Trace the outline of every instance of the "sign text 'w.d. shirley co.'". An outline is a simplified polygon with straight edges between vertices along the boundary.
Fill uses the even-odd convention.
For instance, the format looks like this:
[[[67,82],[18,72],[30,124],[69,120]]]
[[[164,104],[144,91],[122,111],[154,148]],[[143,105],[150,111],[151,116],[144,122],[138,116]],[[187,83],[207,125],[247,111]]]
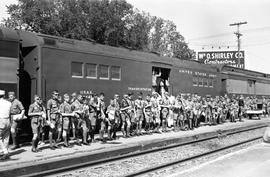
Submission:
[[[238,54],[238,51],[208,51],[204,52],[198,52],[198,61],[205,64],[224,65],[228,65],[241,68],[244,68],[244,60],[245,56],[244,51],[240,51]],[[239,59],[240,61],[240,66],[239,63]]]

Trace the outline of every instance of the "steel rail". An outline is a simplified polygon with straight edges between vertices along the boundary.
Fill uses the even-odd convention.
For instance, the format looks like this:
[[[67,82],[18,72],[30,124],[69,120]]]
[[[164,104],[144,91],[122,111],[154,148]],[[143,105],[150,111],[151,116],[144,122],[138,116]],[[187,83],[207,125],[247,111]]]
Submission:
[[[144,169],[136,172],[125,175],[125,177],[132,177],[141,175],[146,174],[150,172],[152,172],[164,169],[164,168],[172,166],[178,164],[193,160],[206,156],[212,154],[226,150],[230,149],[234,147],[248,143],[254,141],[261,139],[262,139],[262,136],[260,136],[248,140],[237,143],[227,146],[210,151],[193,156],[186,158],[178,160],[173,161],[168,163],[166,163],[149,168]]]
[[[42,171],[30,174],[23,175],[22,177],[33,177],[37,176],[37,177],[41,176],[50,175],[57,173],[62,173],[66,171],[74,170],[79,168],[88,167],[115,161],[120,160],[122,160],[142,155],[161,151],[178,147],[192,144],[209,140],[218,138],[222,136],[232,135],[235,134],[249,131],[253,130],[267,127],[267,125],[260,125],[256,126],[252,126],[252,127],[241,130],[235,130],[231,132],[227,132],[223,135],[222,133],[224,133],[222,130],[218,130],[216,135],[207,137],[206,138],[198,139],[198,135],[191,136],[196,140],[180,143],[174,144],[157,148],[137,152],[129,154],[126,154],[114,157],[99,160],[87,162],[80,163],[63,167],[59,168]],[[132,174],[126,176],[141,175],[136,173],[135,173],[133,174]],[[143,170],[139,173],[143,174],[144,173],[145,174],[144,170]],[[154,171],[154,168],[153,170],[149,169],[146,170],[149,171]],[[163,164],[159,167],[155,167],[158,168],[162,168]],[[169,166],[169,164],[167,164],[163,167]],[[181,163],[179,162],[174,162],[177,163]],[[253,141],[255,140],[250,140]]]

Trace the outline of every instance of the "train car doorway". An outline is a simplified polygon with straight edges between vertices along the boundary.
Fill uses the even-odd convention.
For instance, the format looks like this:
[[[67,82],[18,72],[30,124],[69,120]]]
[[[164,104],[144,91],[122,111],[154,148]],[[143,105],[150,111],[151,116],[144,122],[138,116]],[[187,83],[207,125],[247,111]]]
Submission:
[[[152,67],[152,88],[153,90],[163,96],[164,92],[169,92],[170,88],[170,73],[171,69],[159,67]]]

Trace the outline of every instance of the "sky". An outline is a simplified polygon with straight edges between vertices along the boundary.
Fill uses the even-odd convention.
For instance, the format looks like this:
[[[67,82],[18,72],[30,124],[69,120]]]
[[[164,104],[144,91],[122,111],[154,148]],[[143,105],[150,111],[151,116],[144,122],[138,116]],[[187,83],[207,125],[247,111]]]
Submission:
[[[270,50],[270,0],[126,0],[136,8],[142,11],[149,12],[150,15],[173,21],[177,25],[177,29],[184,37],[190,48],[196,51],[210,51],[237,50],[237,46],[236,37],[234,33],[236,30],[236,26],[229,26],[229,24],[246,21],[248,24],[240,26],[240,31],[243,35],[241,38],[241,49],[245,51],[245,63],[246,69],[253,70],[266,73],[270,73],[270,59],[268,57]],[[0,19],[8,17],[5,6],[18,1],[16,0],[0,0]]]

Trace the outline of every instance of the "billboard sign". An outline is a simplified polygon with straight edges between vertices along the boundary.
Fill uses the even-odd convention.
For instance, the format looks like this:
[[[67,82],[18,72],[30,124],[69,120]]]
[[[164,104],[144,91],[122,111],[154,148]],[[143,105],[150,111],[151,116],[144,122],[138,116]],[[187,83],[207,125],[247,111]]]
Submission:
[[[244,68],[244,60],[245,56],[244,51],[240,51],[238,54],[238,51],[205,51],[201,52],[198,52],[198,61],[205,64],[220,65],[228,65],[241,68]],[[240,66],[239,63],[238,56],[240,59]]]

